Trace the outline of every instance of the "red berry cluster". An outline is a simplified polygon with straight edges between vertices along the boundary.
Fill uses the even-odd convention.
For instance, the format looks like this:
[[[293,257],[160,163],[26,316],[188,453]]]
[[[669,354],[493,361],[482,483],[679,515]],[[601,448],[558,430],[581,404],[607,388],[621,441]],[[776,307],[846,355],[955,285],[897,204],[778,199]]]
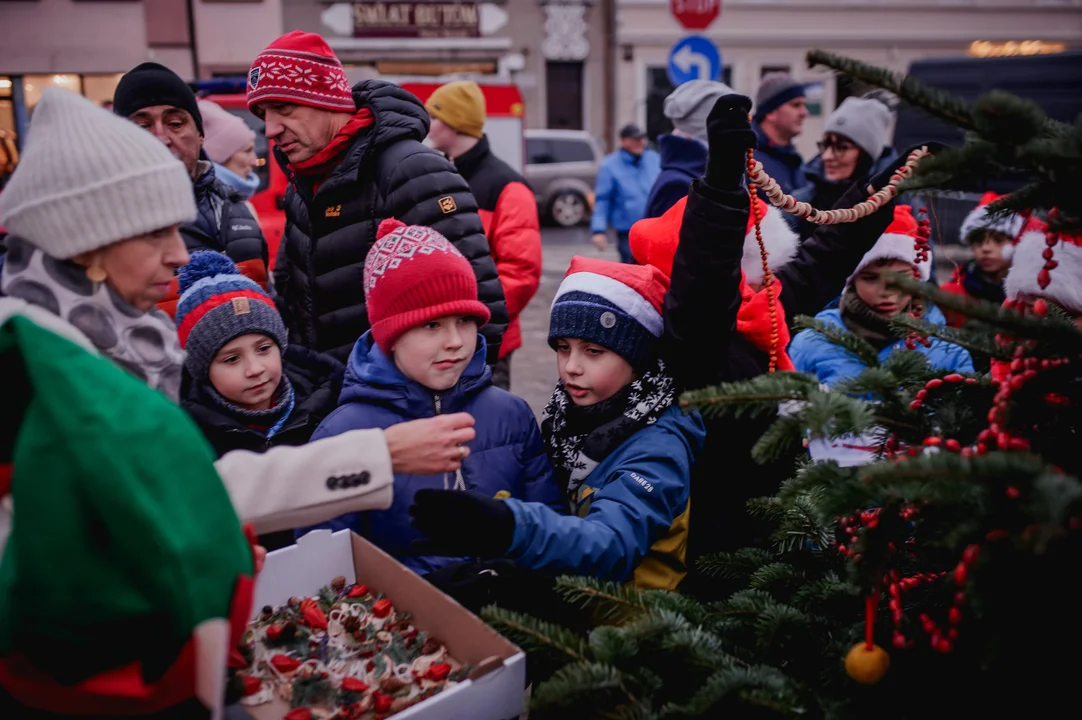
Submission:
[[[931,235],[930,222],[927,216],[927,208],[921,207],[919,213],[918,230],[914,248],[915,254],[915,260],[912,268],[915,279],[920,280],[921,274],[919,265],[930,260],[930,239]],[[918,342],[925,347],[930,347],[931,343],[930,339],[919,335],[915,330],[911,330],[906,340],[906,347],[911,350],[916,349]],[[911,305],[910,317],[920,319],[923,314],[923,304],[915,297]]]
[[[1058,266],[1058,261],[1054,260],[1054,253],[1053,249],[1059,242],[1059,234],[1045,229],[1045,236],[1046,248],[1042,251],[1042,256],[1045,261],[1044,265],[1038,273],[1037,282],[1041,289],[1047,288],[1051,281],[1050,271]],[[1054,208],[1049,214],[1049,221],[1053,222],[1058,211]]]

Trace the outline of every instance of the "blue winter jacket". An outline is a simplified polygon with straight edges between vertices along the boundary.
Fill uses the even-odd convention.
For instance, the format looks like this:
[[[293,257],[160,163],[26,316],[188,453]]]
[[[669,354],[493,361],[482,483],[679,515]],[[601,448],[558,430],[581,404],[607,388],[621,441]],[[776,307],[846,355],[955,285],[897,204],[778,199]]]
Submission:
[[[707,146],[698,140],[669,134],[660,136],[658,142],[661,168],[661,172],[655,181],[648,198],[644,218],[660,217],[680,200],[688,195],[690,183],[704,175],[707,161]]]
[[[705,429],[699,413],[686,414],[672,406],[653,424],[632,435],[593,470],[579,489],[574,509],[579,517],[562,516],[547,507],[510,499],[505,501],[513,511],[516,525],[513,540],[507,555],[519,565],[533,569],[579,574],[617,581],[633,580],[637,587],[674,589],[686,573],[685,563],[690,502],[690,471],[705,439]]]
[[[484,339],[479,335],[477,350],[458,383],[444,393],[435,393],[404,376],[392,360],[376,346],[369,331],[358,340],[349,358],[338,407],[328,415],[312,435],[312,441],[356,429],[385,428],[401,422],[443,414],[469,412],[475,419],[476,438],[469,443],[471,454],[463,463],[461,474],[467,489],[491,496],[504,492],[515,498],[541,503],[553,515],[567,511],[568,502],[557,486],[536,419],[526,401],[491,385],[491,371],[486,364]],[[441,476],[395,474],[393,505],[386,510],[346,514],[317,527],[355,530],[421,575],[467,558],[416,555],[411,544],[424,538],[410,523],[409,509],[416,491],[423,488],[452,488],[457,480],[455,472]],[[297,531],[298,536],[314,528]]]
[[[754,154],[756,159],[761,162],[767,175],[776,180],[783,192],[790,193],[805,186],[807,182],[805,175],[805,166],[803,160],[793,145],[781,146],[773,145],[757,123],[752,126],[758,137],[758,147]]]
[[[824,384],[832,386],[843,380],[857,376],[865,367],[855,356],[833,343],[820,333],[810,329],[799,332],[791,342],[788,352],[797,371],[814,375]],[[959,346],[933,338],[929,348],[918,343],[916,351],[924,354],[933,368],[961,372],[973,372],[974,368],[970,353]],[[817,313],[816,319],[841,328],[846,329],[841,317],[841,309],[833,308]],[[924,318],[932,323],[945,324],[945,317],[939,308],[930,304],[925,307]],[[880,362],[885,361],[889,355],[897,350],[905,350],[905,340],[900,340],[882,349],[879,354]]]
[[[647,149],[639,158],[622,149],[606,156],[602,162],[595,183],[595,205],[591,223],[591,233],[604,233],[610,226],[618,232],[627,233],[633,224],[644,217],[647,198],[660,170],[660,157],[657,152]]]

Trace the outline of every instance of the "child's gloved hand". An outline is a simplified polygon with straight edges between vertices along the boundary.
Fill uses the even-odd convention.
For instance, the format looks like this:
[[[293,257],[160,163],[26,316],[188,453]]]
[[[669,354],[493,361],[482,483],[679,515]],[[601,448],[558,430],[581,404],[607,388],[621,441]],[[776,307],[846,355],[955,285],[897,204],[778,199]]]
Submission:
[[[742,177],[746,170],[746,150],[757,146],[757,137],[751,128],[749,116],[752,103],[748,97],[737,94],[729,94],[718,98],[707,119],[708,157],[705,180],[711,186],[722,191],[739,186]]]
[[[413,527],[429,538],[430,542],[417,543],[416,549],[427,554],[489,558],[502,556],[511,545],[514,531],[514,519],[512,511],[505,503],[474,492],[456,490],[422,489],[415,494],[414,503],[409,510]]]

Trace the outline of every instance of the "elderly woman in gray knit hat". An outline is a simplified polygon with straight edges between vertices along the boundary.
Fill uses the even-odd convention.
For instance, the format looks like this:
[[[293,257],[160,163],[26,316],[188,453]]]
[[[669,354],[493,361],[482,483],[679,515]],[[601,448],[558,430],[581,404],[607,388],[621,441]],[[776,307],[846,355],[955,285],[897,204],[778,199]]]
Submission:
[[[891,108],[882,100],[871,97],[849,97],[844,100],[826,121],[823,136],[818,145],[821,154],[807,164],[805,173],[809,184],[793,193],[796,199],[811,203],[815,208],[832,208],[853,182],[868,178],[891,164],[894,152],[887,142],[893,118]],[[787,214],[787,218],[803,239],[815,231],[816,225]]]
[[[135,125],[68,91],[49,89],[36,107],[22,160],[0,196],[0,223],[9,230],[7,255],[0,278],[0,322],[17,313],[93,352],[98,352],[176,401],[179,393],[184,357],[173,322],[155,306],[168,290],[176,269],[190,259],[177,227],[195,216],[196,210],[189,173],[164,145]],[[250,521],[258,534],[316,524],[348,512],[390,507],[394,472],[432,474],[457,471],[473,436],[471,416],[459,414],[406,423],[385,430],[358,430],[301,447],[281,447],[261,455],[240,451],[226,454],[215,464],[242,521]]]

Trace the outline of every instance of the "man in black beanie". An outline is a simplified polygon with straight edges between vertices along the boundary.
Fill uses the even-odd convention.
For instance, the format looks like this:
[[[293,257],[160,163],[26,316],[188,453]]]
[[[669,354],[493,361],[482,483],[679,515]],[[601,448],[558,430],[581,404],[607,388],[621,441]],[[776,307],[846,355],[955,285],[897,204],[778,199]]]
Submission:
[[[216,179],[213,165],[202,152],[203,122],[194,92],[175,72],[158,63],[146,62],[132,69],[121,78],[114,94],[113,109],[115,113],[129,119],[155,136],[185,165],[191,175],[199,213],[197,220],[180,228],[189,251],[214,250],[226,254],[244,274],[266,288],[268,284],[268,250],[266,241],[243,196]],[[178,299],[177,294],[172,294],[158,305],[172,316]]]

